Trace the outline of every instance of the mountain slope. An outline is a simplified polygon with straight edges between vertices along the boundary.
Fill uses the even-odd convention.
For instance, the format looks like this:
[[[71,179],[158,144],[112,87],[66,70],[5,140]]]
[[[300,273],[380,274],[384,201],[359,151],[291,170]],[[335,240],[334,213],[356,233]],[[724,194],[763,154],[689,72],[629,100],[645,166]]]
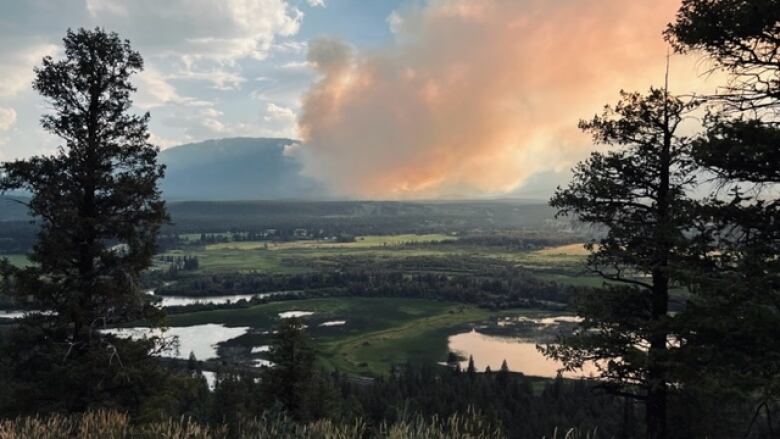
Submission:
[[[183,145],[164,150],[160,153],[159,161],[167,166],[166,177],[160,184],[165,198],[176,200],[245,200],[268,199],[305,199],[318,198],[324,195],[324,189],[313,180],[300,175],[301,165],[296,159],[284,155],[284,146],[296,142],[289,139],[265,138],[230,138]]]

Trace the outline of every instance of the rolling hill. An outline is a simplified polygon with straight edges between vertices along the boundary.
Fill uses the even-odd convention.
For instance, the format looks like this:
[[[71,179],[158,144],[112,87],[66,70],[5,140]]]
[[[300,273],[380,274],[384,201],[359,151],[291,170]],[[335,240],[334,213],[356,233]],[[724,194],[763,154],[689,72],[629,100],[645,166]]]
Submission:
[[[164,150],[159,154],[159,161],[167,166],[166,177],[160,184],[165,198],[171,200],[240,200],[319,199],[325,195],[325,189],[315,181],[300,174],[301,166],[297,159],[284,155],[284,147],[296,141],[280,138],[228,138],[183,145]]]

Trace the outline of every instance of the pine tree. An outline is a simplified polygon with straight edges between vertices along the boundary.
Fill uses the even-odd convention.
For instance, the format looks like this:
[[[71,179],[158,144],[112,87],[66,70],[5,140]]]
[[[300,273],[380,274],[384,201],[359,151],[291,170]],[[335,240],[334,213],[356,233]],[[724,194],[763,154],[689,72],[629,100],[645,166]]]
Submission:
[[[39,226],[38,240],[30,256],[33,265],[26,268],[15,268],[7,264],[0,265],[0,274],[12,281],[12,293],[32,301],[35,308],[52,312],[29,319],[16,334],[26,353],[17,357],[20,380],[56,379],[61,385],[49,389],[49,394],[63,388],[62,406],[92,404],[92,398],[118,397],[114,390],[140,377],[130,370],[135,361],[145,361],[148,345],[121,341],[98,331],[105,325],[158,316],[153,307],[149,306],[138,285],[139,274],[150,265],[158,230],[168,218],[156,184],[164,171],[156,162],[158,149],[148,142],[149,113],[139,116],[131,113],[133,87],[129,77],[143,69],[142,57],[113,32],[81,30],[66,32],[64,59],[44,58],[41,66],[35,69],[34,89],[46,99],[53,112],[42,116],[42,127],[62,139],[62,144],[56,154],[0,164],[0,191],[23,190],[32,194],[27,206]],[[22,398],[34,398],[37,392],[27,392]],[[137,366],[151,370],[153,366],[146,362]],[[54,398],[42,390],[41,398]]]
[[[314,354],[310,340],[304,330],[303,321],[299,318],[294,317],[282,319],[269,351],[268,359],[273,363],[273,367],[268,368],[263,376],[263,387],[266,395],[281,403],[284,408],[295,416],[302,417],[308,387],[314,374]]]
[[[510,375],[510,371],[506,360],[503,360],[499,371],[497,375],[497,379],[500,384],[505,385],[509,382]]]
[[[666,36],[678,52],[703,52],[715,66],[728,73],[728,80],[716,95],[709,97],[709,116],[705,121],[706,132],[696,140],[693,150],[694,159],[719,179],[720,188],[728,188],[712,195],[702,210],[709,239],[703,246],[705,257],[691,269],[689,289],[694,295],[682,317],[685,322],[686,350],[691,379],[696,382],[710,381],[710,390],[721,392],[728,390],[754,400],[758,394],[758,409],[763,408],[771,432],[769,404],[780,396],[780,340],[775,334],[780,315],[780,203],[777,197],[780,173],[780,76],[780,3],[776,0],[684,0],[673,23],[669,25]]]
[[[593,272],[614,283],[599,290],[583,293],[577,300],[577,311],[584,319],[581,332],[563,339],[561,345],[548,347],[545,353],[564,362],[568,369],[577,369],[587,360],[603,360],[601,377],[611,391],[642,399],[646,406],[647,437],[653,439],[666,438],[667,396],[670,378],[668,339],[673,335],[669,307],[669,294],[675,280],[675,267],[688,258],[689,230],[695,204],[687,195],[696,185],[694,164],[690,154],[690,140],[676,133],[684,117],[695,105],[668,95],[667,90],[651,89],[647,97],[636,93],[622,93],[622,100],[614,107],[607,107],[602,115],[580,123],[582,129],[593,134],[594,141],[615,147],[606,153],[594,152],[589,159],[575,166],[572,182],[565,188],[559,188],[550,203],[562,215],[570,215],[584,222],[604,227],[607,235],[586,245],[589,251],[588,266]]]
[[[467,369],[466,371],[469,376],[475,376],[476,374],[476,369],[474,361],[473,356],[470,355],[469,358]]]

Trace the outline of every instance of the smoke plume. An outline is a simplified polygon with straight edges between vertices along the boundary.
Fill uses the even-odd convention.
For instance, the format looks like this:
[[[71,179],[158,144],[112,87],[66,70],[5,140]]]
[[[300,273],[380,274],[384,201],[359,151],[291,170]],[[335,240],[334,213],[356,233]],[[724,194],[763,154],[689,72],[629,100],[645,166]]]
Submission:
[[[532,175],[546,171],[563,172],[593,149],[588,136],[576,130],[577,121],[600,111],[604,104],[614,102],[620,89],[646,91],[650,85],[662,86],[668,48],[661,35],[667,23],[672,20],[680,0],[430,0],[426,6],[393,13],[394,42],[383,48],[359,52],[339,40],[323,39],[310,42],[308,57],[321,77],[303,97],[303,110],[298,122],[304,145],[294,151],[303,160],[305,173],[328,183],[336,194],[356,197],[413,198],[502,194],[519,187]],[[687,92],[702,88],[703,79],[698,75],[695,60],[672,57],[672,91]]]

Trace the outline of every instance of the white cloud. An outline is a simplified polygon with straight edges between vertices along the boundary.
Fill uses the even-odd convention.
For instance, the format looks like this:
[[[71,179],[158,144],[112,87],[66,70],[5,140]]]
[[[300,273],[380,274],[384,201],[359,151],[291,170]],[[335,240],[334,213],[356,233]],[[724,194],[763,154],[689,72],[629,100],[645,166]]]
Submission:
[[[163,106],[177,105],[198,107],[211,105],[208,102],[190,97],[181,96],[176,89],[167,79],[164,75],[154,68],[148,68],[137,76],[138,88],[138,92],[134,97],[135,104],[139,107],[146,110]]]
[[[200,108],[180,108],[178,112],[164,123],[168,127],[179,127],[184,129],[184,134],[178,143],[197,141],[214,138],[242,136],[259,137],[280,137],[297,138],[297,115],[293,109],[273,103],[268,103],[259,119],[243,121],[230,121],[223,112],[213,106]],[[159,145],[166,146],[164,142],[158,141]]]
[[[312,7],[324,7],[327,5],[326,4],[325,0],[307,0],[307,3]]]
[[[277,105],[273,103],[269,103],[266,107],[266,112],[264,118],[265,122],[294,122],[297,120],[297,116],[295,112],[290,108],[285,107]]]
[[[281,64],[277,67],[287,70],[302,70],[313,69],[314,67],[312,63],[308,61],[292,61]]]
[[[7,97],[15,95],[23,91],[31,89],[31,82],[34,78],[33,67],[39,64],[44,56],[56,54],[57,50],[57,46],[48,44],[30,46],[0,58],[0,88],[0,97]]]
[[[17,114],[13,108],[6,108],[0,107],[0,132],[8,131],[12,128],[15,123],[17,118]]]
[[[199,81],[206,81],[211,83],[213,88],[219,90],[236,90],[240,89],[242,84],[247,81],[238,71],[231,71],[218,67],[212,69],[207,71],[203,71],[193,70],[192,66],[187,66],[186,68],[170,75],[171,79],[181,79]]]
[[[297,53],[302,54],[306,52],[308,48],[307,42],[302,41],[286,41],[279,43],[275,43],[272,47],[273,52],[285,53]]]
[[[263,118],[265,122],[265,129],[268,134],[276,137],[299,138],[297,122],[297,114],[293,109],[272,103],[268,103],[266,107],[265,114]]]
[[[109,0],[87,0],[86,5],[88,12],[93,15],[98,15],[101,13],[109,13],[117,15],[127,15],[127,9],[123,3]]]
[[[14,17],[14,26],[0,29],[0,109],[13,107],[19,119],[12,123],[10,110],[0,114],[0,153],[7,159],[54,151],[60,140],[37,126],[34,121],[38,114],[49,110],[32,89],[33,67],[40,65],[42,56],[50,55],[57,59],[62,57],[62,38],[66,28],[93,28],[97,26],[116,32],[142,54],[145,62],[144,71],[132,78],[139,92],[132,94],[135,111],[152,111],[150,142],[163,148],[184,143],[218,137],[247,136],[291,137],[298,131],[294,113],[301,93],[315,73],[302,62],[289,62],[305,58],[307,43],[297,38],[307,4],[298,0],[74,0],[66,2],[21,2]],[[315,2],[324,7],[326,0]]]
[[[238,62],[245,59],[264,60],[277,45],[284,50],[304,50],[292,42],[278,45],[274,42],[279,37],[289,37],[298,33],[304,13],[282,0],[136,0],[129,2],[122,0],[88,0],[87,9],[93,20],[101,25],[119,32],[122,36],[130,39],[135,47],[143,53],[149,65],[157,66],[172,78],[211,82],[214,88],[221,90],[237,90],[246,79],[242,77]]]
[[[289,5],[283,0],[149,0],[136,0],[132,2],[121,0],[90,0],[87,5],[89,13],[107,27],[117,29],[148,50],[153,48],[157,54],[165,54],[197,60],[203,59],[225,63],[248,57],[259,59],[265,58],[277,35],[288,36],[297,34],[303,15],[301,11]]]
[[[403,26],[403,19],[397,11],[393,11],[386,19],[386,21],[390,30],[393,34],[398,34],[401,29],[402,24]]]
[[[160,147],[160,149],[166,149],[170,147],[179,145],[183,143],[181,140],[177,139],[170,138],[158,135],[153,132],[150,132],[149,142],[154,145]]]

